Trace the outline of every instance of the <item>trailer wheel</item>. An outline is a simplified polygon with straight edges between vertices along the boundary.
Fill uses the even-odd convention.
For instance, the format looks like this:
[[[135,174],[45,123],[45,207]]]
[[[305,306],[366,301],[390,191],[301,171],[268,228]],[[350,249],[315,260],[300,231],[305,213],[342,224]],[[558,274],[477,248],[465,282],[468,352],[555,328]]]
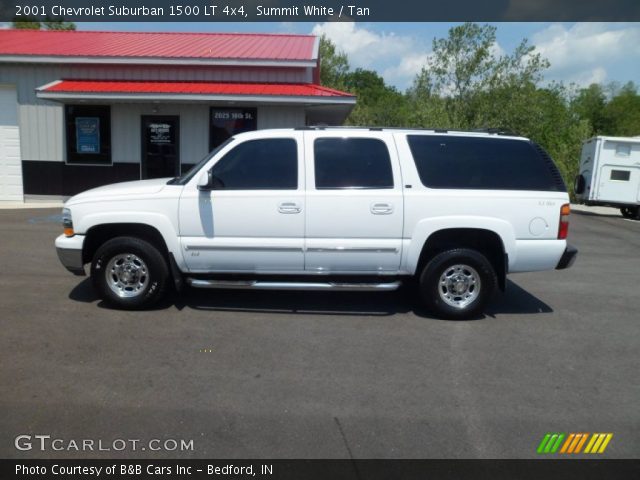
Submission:
[[[575,177],[574,188],[574,192],[579,195],[583,193],[585,189],[586,184],[586,180],[582,174],[580,174]]]
[[[621,213],[624,218],[632,219],[636,219],[636,220],[640,219],[640,206],[629,206],[625,207],[621,207],[620,209]]]

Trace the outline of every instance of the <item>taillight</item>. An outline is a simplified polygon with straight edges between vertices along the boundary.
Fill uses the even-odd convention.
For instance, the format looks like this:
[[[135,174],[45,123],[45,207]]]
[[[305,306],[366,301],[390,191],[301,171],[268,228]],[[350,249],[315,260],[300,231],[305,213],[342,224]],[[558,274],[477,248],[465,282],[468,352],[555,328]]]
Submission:
[[[560,218],[558,234],[558,239],[566,239],[568,234],[569,225],[570,205],[565,203],[561,208],[560,214]]]

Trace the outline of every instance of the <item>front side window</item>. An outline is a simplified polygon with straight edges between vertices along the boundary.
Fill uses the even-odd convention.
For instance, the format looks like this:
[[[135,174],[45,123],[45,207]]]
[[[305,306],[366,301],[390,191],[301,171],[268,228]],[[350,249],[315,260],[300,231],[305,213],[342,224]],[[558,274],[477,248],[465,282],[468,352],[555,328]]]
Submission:
[[[388,149],[385,143],[379,139],[369,138],[340,138],[329,137],[316,139],[314,143],[315,173],[315,181],[316,189],[347,189],[352,188],[375,189],[389,189],[394,187],[392,168]]]
[[[238,145],[230,151],[211,168],[215,190],[295,190],[298,186],[298,169],[297,144],[294,139],[280,138],[278,139],[267,139],[249,140]]]
[[[111,140],[110,117],[110,107],[98,105],[66,105],[65,110],[67,162],[81,164],[111,164]]]

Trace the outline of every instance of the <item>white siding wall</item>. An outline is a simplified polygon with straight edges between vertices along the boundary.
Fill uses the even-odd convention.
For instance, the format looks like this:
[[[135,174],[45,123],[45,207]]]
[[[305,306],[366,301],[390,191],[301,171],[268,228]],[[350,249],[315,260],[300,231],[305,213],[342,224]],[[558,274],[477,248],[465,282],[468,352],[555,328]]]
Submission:
[[[22,159],[27,160],[52,161],[65,161],[65,142],[63,106],[59,103],[38,99],[35,92],[36,88],[59,79],[164,80],[286,82],[312,82],[312,69],[297,68],[179,67],[141,67],[62,65],[41,65],[0,64],[0,84],[16,85],[18,100],[18,116],[20,125]],[[181,162],[193,163],[199,160],[208,150],[209,107],[216,104],[157,104],[113,103],[111,109],[113,162],[136,163],[140,161],[141,149],[140,138],[141,132],[140,115],[153,115],[153,108],[157,106],[159,115],[180,115]],[[305,124],[304,107],[300,106],[258,107],[258,129],[301,126]]]

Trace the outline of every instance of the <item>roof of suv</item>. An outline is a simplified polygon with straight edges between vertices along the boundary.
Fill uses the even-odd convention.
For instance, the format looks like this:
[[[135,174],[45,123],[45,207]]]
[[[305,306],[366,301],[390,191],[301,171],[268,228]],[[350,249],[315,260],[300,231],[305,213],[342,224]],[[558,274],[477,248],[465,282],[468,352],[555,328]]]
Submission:
[[[268,129],[268,131],[275,132],[308,131],[334,131],[344,133],[353,133],[365,131],[378,132],[391,132],[407,134],[433,134],[437,135],[446,134],[457,136],[515,139],[529,141],[529,139],[513,132],[502,129],[496,129],[492,128],[471,130],[415,128],[389,127],[346,126],[307,126],[303,127],[280,129]],[[261,131],[247,132],[238,135],[257,134],[266,130],[259,130]]]

